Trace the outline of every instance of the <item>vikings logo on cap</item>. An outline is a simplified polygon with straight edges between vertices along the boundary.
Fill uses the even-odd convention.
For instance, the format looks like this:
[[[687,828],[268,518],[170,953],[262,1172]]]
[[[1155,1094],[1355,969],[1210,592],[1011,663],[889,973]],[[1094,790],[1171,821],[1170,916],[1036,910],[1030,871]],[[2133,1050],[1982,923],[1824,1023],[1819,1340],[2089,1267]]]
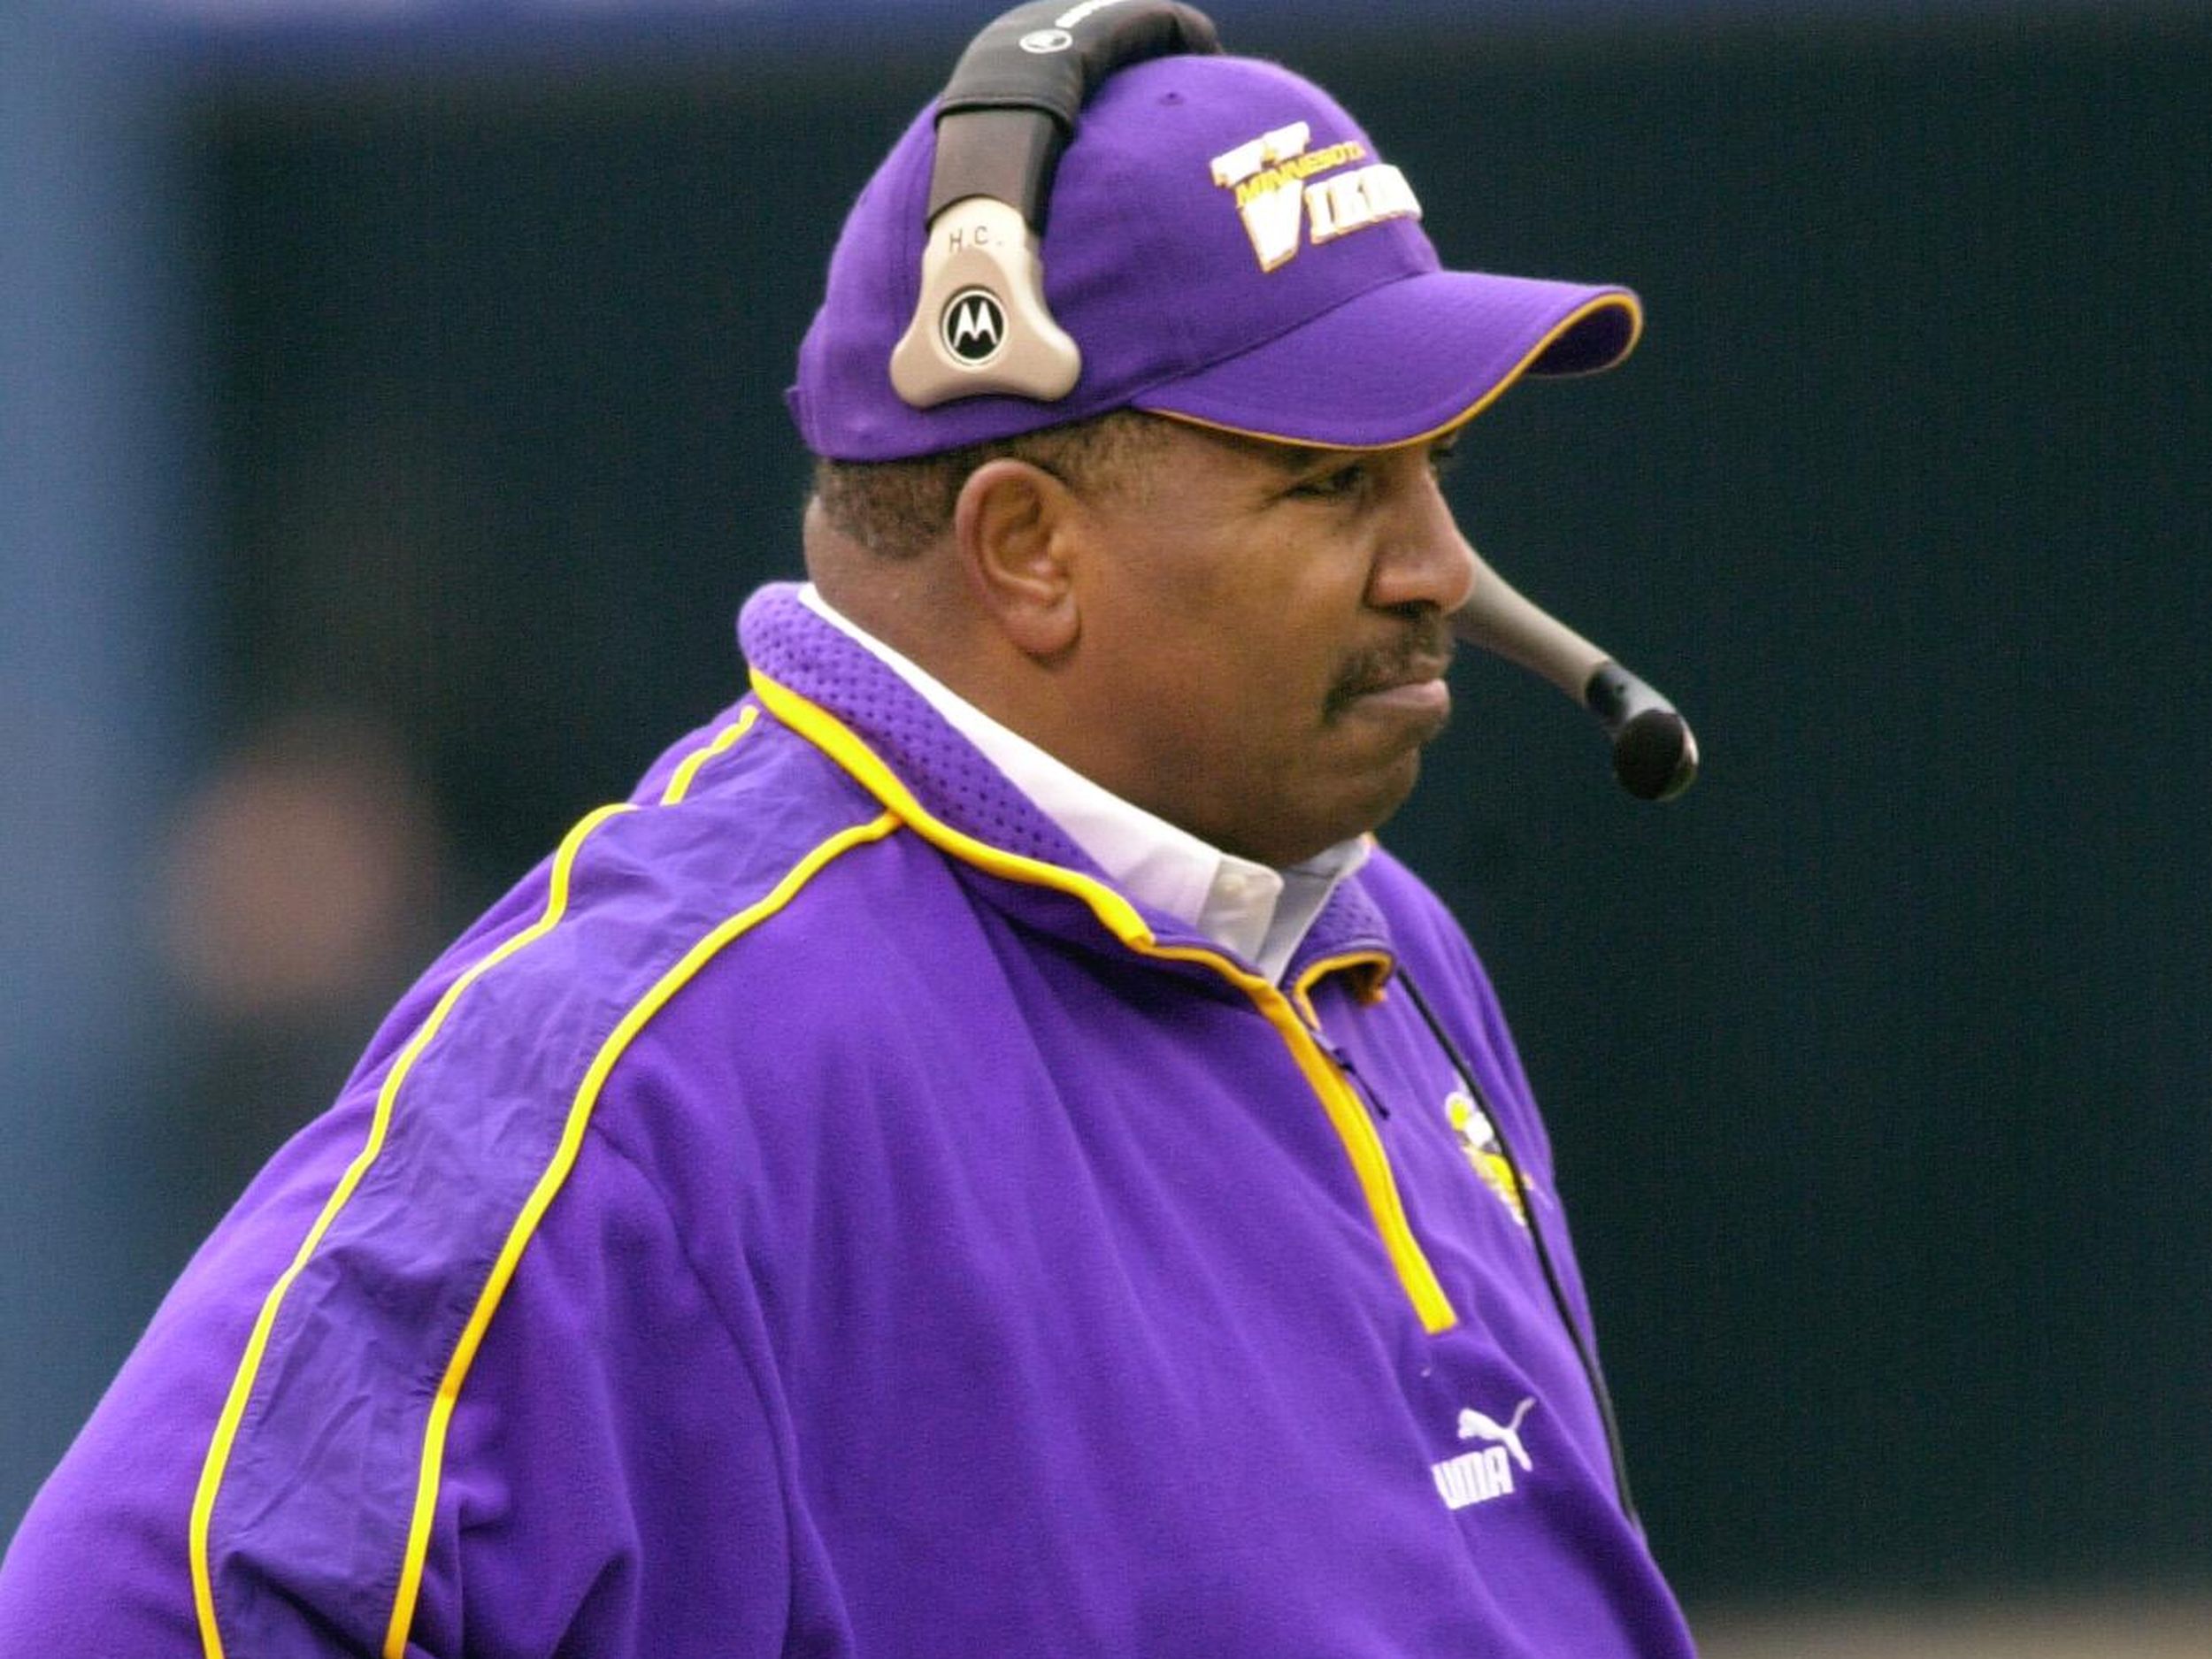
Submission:
[[[1421,217],[1421,207],[1398,167],[1380,163],[1340,171],[1369,157],[1365,146],[1355,139],[1311,150],[1311,125],[1301,120],[1270,131],[1211,159],[1214,183],[1234,192],[1236,207],[1263,273],[1287,264],[1300,250],[1302,226],[1310,225],[1311,242],[1317,245],[1391,219]]]

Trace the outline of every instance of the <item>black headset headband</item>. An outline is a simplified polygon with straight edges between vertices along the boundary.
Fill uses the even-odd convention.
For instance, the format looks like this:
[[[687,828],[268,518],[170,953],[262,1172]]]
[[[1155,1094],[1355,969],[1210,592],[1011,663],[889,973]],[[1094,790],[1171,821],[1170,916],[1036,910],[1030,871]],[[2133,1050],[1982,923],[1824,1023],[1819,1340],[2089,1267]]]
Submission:
[[[1168,0],[1110,0],[1098,7],[1043,0],[1009,11],[978,35],[961,57],[940,99],[928,218],[967,196],[987,196],[1018,208],[1032,229],[1041,233],[1052,176],[1062,148],[1076,129],[1080,111],[1107,75],[1136,62],[1180,53],[1217,53],[1216,27],[1203,13]]]
[[[916,408],[989,392],[1052,401],[1065,396],[1080,374],[1080,350],[1048,314],[1037,254],[1057,162],[1091,94],[1116,70],[1152,58],[1220,50],[1213,23],[1195,8],[1167,0],[1041,0],[1007,11],[971,41],[940,99],[919,298],[915,315],[891,358],[891,379],[901,397]]]

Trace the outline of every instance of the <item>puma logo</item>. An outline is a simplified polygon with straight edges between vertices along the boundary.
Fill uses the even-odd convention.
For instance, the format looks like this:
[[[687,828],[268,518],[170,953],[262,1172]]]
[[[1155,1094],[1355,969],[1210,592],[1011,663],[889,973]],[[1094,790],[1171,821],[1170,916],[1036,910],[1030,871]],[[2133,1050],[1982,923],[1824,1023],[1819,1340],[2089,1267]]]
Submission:
[[[1504,1447],[1523,1471],[1532,1472],[1533,1465],[1518,1434],[1519,1425],[1535,1403],[1534,1396],[1521,1401],[1509,1422],[1502,1425],[1483,1412],[1471,1408],[1463,1409],[1458,1418],[1458,1437],[1463,1440],[1479,1439]]]
[[[1521,1425],[1536,1402],[1535,1396],[1524,1397],[1505,1424],[1473,1407],[1463,1409],[1457,1419],[1457,1434],[1461,1441],[1481,1441],[1488,1444],[1431,1466],[1436,1490],[1448,1509],[1457,1510],[1509,1495],[1516,1490],[1514,1467],[1533,1474],[1533,1462],[1519,1433]]]

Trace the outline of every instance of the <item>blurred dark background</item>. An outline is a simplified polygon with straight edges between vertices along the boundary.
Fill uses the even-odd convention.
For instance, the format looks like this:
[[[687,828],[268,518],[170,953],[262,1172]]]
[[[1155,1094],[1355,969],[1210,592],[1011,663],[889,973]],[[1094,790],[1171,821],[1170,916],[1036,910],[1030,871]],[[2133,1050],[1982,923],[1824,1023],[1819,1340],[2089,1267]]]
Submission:
[[[1651,319],[1637,357],[1609,377],[1517,388],[1471,427],[1455,489],[1471,532],[1516,583],[1665,687],[1698,726],[1708,773],[1684,801],[1653,810],[1617,792],[1587,719],[1501,663],[1455,670],[1462,716],[1387,836],[1461,910],[1499,980],[1550,1121],[1655,1543],[1692,1603],[2212,1585],[2212,1024],[2207,628],[2210,625],[2212,15],[2158,5],[1274,7],[1213,4],[1232,47],[1285,58],[1337,91],[1412,180],[1448,261],[1633,285]],[[780,402],[844,202],[991,6],[448,8],[244,24],[211,4],[102,33],[17,20],[0,42],[5,207],[31,216],[7,329],[5,534],[13,939],[0,964],[7,1101],[0,1528],[9,1527],[195,1241],[273,1142],[333,1092],[384,1002],[457,925],[742,683],[730,619],[752,585],[794,574],[804,464]],[[35,65],[80,76],[94,117]]]

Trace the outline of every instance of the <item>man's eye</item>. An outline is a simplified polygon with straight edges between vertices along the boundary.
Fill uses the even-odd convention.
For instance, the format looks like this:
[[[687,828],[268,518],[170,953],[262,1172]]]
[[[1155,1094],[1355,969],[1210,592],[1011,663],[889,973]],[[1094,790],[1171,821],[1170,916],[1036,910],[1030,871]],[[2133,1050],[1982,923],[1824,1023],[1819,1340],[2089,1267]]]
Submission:
[[[1356,494],[1363,487],[1368,473],[1364,463],[1354,462],[1329,471],[1298,483],[1290,492],[1293,495],[1317,499],[1334,499]]]
[[[1432,476],[1441,479],[1455,471],[1461,456],[1456,442],[1448,444],[1440,443],[1432,448],[1427,459]]]

